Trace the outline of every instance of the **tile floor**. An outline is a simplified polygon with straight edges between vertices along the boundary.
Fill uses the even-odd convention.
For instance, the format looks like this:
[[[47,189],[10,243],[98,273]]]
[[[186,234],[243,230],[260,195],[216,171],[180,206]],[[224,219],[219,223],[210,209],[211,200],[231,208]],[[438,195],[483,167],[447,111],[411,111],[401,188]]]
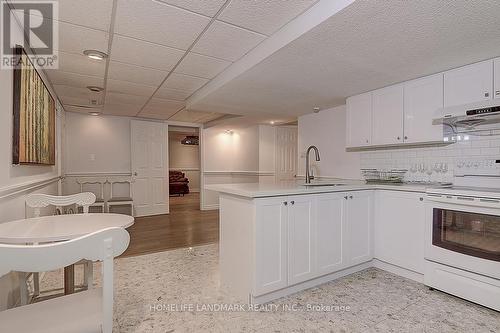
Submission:
[[[221,293],[218,286],[217,244],[188,249],[182,249],[134,257],[116,259],[115,269],[115,332],[124,333],[135,332],[358,332],[500,332],[500,313],[437,291],[430,291],[423,285],[378,269],[369,269],[279,300],[258,311],[207,311],[206,306],[235,305],[229,297]],[[54,289],[63,284],[60,272],[46,273],[42,283],[44,288]]]

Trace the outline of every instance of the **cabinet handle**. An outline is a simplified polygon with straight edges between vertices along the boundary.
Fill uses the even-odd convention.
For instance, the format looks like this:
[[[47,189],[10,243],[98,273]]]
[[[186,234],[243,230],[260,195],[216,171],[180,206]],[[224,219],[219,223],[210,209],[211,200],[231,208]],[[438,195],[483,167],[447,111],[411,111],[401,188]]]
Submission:
[[[367,138],[366,143],[369,143],[369,140]],[[500,95],[500,90],[499,93]]]
[[[407,140],[408,140],[408,136],[404,136],[404,139]]]
[[[291,204],[294,205],[295,203],[295,201],[291,201]]]
[[[419,200],[422,201],[424,200],[423,197],[420,197]]]
[[[500,90],[498,90],[495,92],[496,96],[500,96]]]
[[[348,198],[348,196],[344,196],[344,199],[347,200]]]
[[[288,204],[288,202],[283,202],[283,203],[286,207]]]
[[[400,137],[398,135],[397,140],[400,140]]]
[[[350,194],[349,199],[353,199],[353,196],[351,195]]]
[[[489,92],[485,92],[484,96],[487,97],[489,97]]]

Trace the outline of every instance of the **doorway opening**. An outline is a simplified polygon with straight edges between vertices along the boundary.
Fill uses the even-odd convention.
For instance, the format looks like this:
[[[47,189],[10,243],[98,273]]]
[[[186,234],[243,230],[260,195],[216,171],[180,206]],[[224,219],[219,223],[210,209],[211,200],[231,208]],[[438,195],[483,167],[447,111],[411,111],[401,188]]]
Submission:
[[[169,202],[170,212],[174,213],[178,211],[193,211],[200,210],[200,181],[201,175],[199,129],[198,127],[168,126],[169,164]]]

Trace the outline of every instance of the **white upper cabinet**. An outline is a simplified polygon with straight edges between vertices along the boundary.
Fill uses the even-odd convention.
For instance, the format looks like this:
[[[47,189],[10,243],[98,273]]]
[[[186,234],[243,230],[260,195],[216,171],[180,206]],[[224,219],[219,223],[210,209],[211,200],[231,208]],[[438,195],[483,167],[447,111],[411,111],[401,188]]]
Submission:
[[[496,98],[500,98],[500,58],[496,58],[494,61],[494,97]]]
[[[375,145],[397,144],[403,142],[403,108],[404,104],[403,99],[404,96],[402,83],[374,91],[372,95],[373,102],[372,139],[372,144]]]
[[[446,107],[488,100],[492,99],[493,91],[493,60],[486,61],[466,66],[451,70],[444,73],[444,106]]]
[[[372,94],[371,92],[353,96],[348,98],[346,103],[347,111],[347,147],[354,147],[367,146],[371,144],[372,120]]]
[[[435,111],[443,107],[443,73],[434,75],[411,81],[405,83],[404,88],[404,143],[413,143],[435,141],[441,141],[443,134],[442,125],[433,125],[432,120],[435,116]]]

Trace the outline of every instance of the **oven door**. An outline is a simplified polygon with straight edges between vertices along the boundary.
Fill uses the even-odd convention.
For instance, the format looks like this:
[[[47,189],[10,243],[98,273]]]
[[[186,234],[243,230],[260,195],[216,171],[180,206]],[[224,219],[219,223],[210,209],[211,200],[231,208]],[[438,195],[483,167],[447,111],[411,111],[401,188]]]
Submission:
[[[427,194],[426,247],[425,255],[426,259],[450,266],[495,278],[500,279],[500,201],[490,199]]]

